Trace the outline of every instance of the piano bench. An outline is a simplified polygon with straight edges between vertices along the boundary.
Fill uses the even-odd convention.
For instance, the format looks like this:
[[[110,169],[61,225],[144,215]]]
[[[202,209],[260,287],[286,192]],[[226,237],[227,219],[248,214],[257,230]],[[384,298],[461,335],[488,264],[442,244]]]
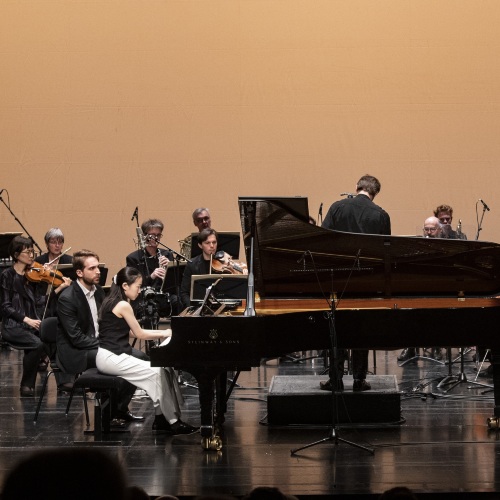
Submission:
[[[118,390],[129,382],[120,377],[100,373],[96,368],[90,368],[85,371],[75,380],[73,388],[67,408],[66,414],[68,414],[74,390],[81,389],[83,394],[84,404],[87,422],[87,426],[89,426],[87,399],[85,394],[87,390],[95,393],[94,422],[94,430],[87,430],[83,432],[86,434],[93,434],[97,440],[101,440],[103,434],[109,434],[113,432],[129,432],[126,430],[111,429],[112,416],[116,413],[116,403]]]

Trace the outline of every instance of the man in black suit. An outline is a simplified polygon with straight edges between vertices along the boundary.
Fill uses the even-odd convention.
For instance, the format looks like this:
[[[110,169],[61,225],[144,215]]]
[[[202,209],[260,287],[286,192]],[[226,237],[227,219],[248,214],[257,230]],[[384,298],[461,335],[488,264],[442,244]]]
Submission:
[[[153,289],[156,294],[160,292],[170,292],[164,283],[168,263],[174,260],[172,253],[165,249],[159,247],[163,236],[164,224],[158,219],[148,219],[141,224],[142,239],[139,242],[139,249],[126,256],[126,265],[138,269],[141,273],[143,280],[143,287],[149,287]],[[158,302],[158,311],[161,317],[165,317],[179,313],[177,296],[173,293],[169,293],[168,300],[170,304],[165,304],[165,298],[159,295],[157,295]],[[138,317],[142,316],[141,305],[141,300],[138,299],[132,303],[135,313]],[[148,328],[154,328],[147,321],[145,325]]]
[[[59,331],[57,337],[57,361],[59,365],[65,372],[75,374],[81,373],[87,369],[96,367],[96,357],[99,344],[98,335],[98,310],[104,299],[104,290],[99,286],[100,272],[98,255],[88,250],[82,250],[73,254],[73,265],[78,279],[72,282],[70,286],[61,292],[58,302]],[[118,395],[116,418],[127,421],[143,421],[144,417],[134,416],[128,409],[128,405],[135,391],[136,387],[128,382],[123,384],[124,388]],[[148,358],[141,352],[134,349],[133,355],[143,359]]]
[[[391,230],[390,218],[387,212],[373,202],[374,197],[380,192],[381,185],[377,178],[366,174],[360,178],[356,185],[356,194],[333,203],[329,209],[322,226],[327,229],[346,232],[391,235]],[[366,380],[368,365],[368,349],[353,349],[352,354],[353,384],[353,391],[364,391],[372,388]],[[330,380],[320,383],[320,387],[325,390],[343,390],[343,383],[342,379],[344,368],[344,361],[348,352],[344,349],[337,349],[337,366],[330,365]]]

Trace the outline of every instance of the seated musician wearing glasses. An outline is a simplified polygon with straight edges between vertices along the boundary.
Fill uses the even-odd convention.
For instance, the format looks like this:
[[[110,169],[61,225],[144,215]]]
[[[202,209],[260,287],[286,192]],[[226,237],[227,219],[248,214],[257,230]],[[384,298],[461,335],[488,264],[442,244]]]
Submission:
[[[23,365],[23,373],[21,378],[20,391],[21,397],[34,397],[34,389],[40,361],[46,355],[52,355],[50,348],[41,341],[39,333],[41,321],[44,316],[46,300],[52,299],[70,284],[69,278],[64,278],[62,283],[47,296],[40,288],[38,284],[28,280],[25,273],[33,266],[35,255],[33,247],[33,242],[29,237],[15,236],[9,246],[9,254],[13,260],[12,267],[5,269],[0,278],[2,325],[2,333],[3,339],[16,349],[24,350]],[[60,382],[59,374],[55,374],[59,385]]]
[[[64,235],[60,228],[50,228],[44,236],[44,240],[48,251],[35,258],[35,261],[45,265],[52,261],[51,268],[56,268],[58,264],[72,264],[72,256],[67,254],[62,254],[64,244],[65,240]]]
[[[443,230],[442,225],[437,217],[429,217],[424,221],[423,232],[424,237],[429,238],[443,238]]]
[[[438,218],[434,216],[431,216],[424,221],[423,230],[423,236],[426,238],[443,238],[443,226]],[[399,356],[397,357],[398,361],[406,361],[411,359],[415,357],[417,353],[417,348],[413,347],[409,347],[404,349],[403,349]],[[432,347],[432,357],[437,360],[441,360],[442,358],[441,348],[437,347]]]
[[[462,239],[466,241],[467,237],[461,230],[461,222],[457,227],[456,231],[453,230],[451,225],[453,218],[453,207],[444,204],[439,206],[434,210],[434,214],[439,220],[442,226],[442,233],[441,237],[449,239]]]
[[[173,257],[170,251],[160,248],[160,243],[163,236],[164,224],[158,219],[148,219],[141,224],[141,228],[144,239],[144,249],[140,248],[126,256],[126,266],[138,269],[142,275],[143,283],[143,287],[151,287],[157,292],[161,292],[166,275],[166,269],[169,262],[173,261]],[[177,297],[172,293],[169,298],[172,309],[172,313],[177,313]],[[133,305],[136,312],[138,305],[137,301],[134,301]]]
[[[72,256],[67,254],[63,254],[64,241],[65,241],[63,232],[58,228],[50,228],[44,236],[44,240],[48,251],[40,255],[35,258],[35,262],[39,263],[50,269],[57,269],[59,264],[72,264]],[[40,283],[40,289],[46,293],[50,293],[51,290],[49,284],[45,283]],[[51,316],[56,316],[56,305],[54,301],[48,305],[51,309]]]
[[[207,208],[198,208],[194,210],[192,215],[193,223],[197,228],[200,233],[204,229],[211,228],[211,219],[209,211]]]

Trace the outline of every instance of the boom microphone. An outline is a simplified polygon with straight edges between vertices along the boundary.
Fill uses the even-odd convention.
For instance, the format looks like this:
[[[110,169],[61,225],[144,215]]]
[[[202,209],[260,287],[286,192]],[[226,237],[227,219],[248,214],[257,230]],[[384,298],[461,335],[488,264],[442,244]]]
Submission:
[[[486,203],[481,199],[478,200],[482,203],[482,204],[484,208],[488,211],[490,211],[490,209]]]
[[[353,193],[345,192],[343,193],[341,193],[340,196],[347,196],[349,198],[353,198],[355,195]]]
[[[131,220],[132,222],[138,215],[138,207],[137,205],[133,213]]]

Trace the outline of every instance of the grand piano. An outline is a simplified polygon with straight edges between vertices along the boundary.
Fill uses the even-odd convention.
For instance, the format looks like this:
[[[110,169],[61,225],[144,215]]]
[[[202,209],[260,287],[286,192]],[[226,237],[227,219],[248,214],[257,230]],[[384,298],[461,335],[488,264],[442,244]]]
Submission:
[[[172,338],[168,345],[149,350],[153,366],[171,366],[191,373],[198,379],[201,414],[202,445],[207,449],[218,449],[221,444],[216,432],[223,422],[227,397],[225,372],[247,370],[260,364],[262,358],[277,357],[291,352],[331,347],[333,323],[337,347],[344,348],[396,349],[412,346],[464,346],[481,345],[500,353],[500,338],[495,331],[500,319],[500,245],[492,242],[346,233],[328,230],[309,224],[305,215],[296,211],[286,199],[239,198],[239,206],[247,260],[250,265],[249,289],[250,293],[243,315],[234,311],[229,315],[172,317]],[[487,420],[490,427],[497,429],[500,417],[500,356],[494,356],[494,416]]]

